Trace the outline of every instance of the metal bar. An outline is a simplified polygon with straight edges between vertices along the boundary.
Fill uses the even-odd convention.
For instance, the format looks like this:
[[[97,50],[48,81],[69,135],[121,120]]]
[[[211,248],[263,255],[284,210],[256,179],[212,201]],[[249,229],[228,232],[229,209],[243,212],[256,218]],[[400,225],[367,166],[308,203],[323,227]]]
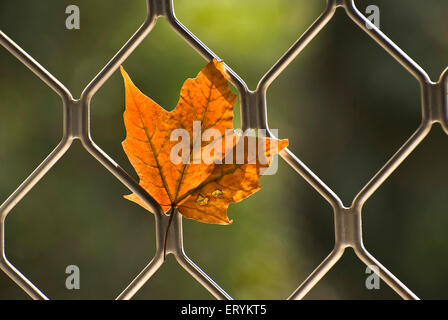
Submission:
[[[303,298],[325,275],[336,263],[341,258],[343,254],[345,249],[342,247],[338,247],[333,250],[309,276],[288,298],[288,300],[299,300]]]
[[[361,209],[366,201],[384,182],[397,168],[422,141],[427,135],[431,129],[432,123],[426,122],[421,124],[419,128],[416,131],[405,143],[389,160],[379,171],[362,189],[355,197],[352,203],[352,207]]]
[[[285,148],[280,152],[280,156],[297,172],[326,200],[330,203],[333,208],[342,208],[343,206],[342,202],[338,196],[316,175],[298,158],[287,148]]]
[[[140,272],[137,276],[117,298],[117,300],[127,300],[131,299],[162,265],[164,261],[164,247],[165,233],[169,224],[169,216],[165,215],[155,215],[155,240],[156,248],[154,256],[147,266]]]
[[[160,206],[134,179],[111,158],[95,144],[92,140],[88,139],[81,139],[82,143],[85,149],[99,162],[110,172],[124,185],[131,191],[140,197],[149,207],[155,215],[160,216],[164,214]]]
[[[165,17],[167,21],[174,31],[202,56],[205,60],[210,61],[214,58],[221,60],[218,56],[214,53],[201,41],[189,30],[178,20],[175,14],[173,4],[173,0],[165,0],[168,7]],[[231,82],[237,89],[240,94],[243,95],[248,92],[250,92],[245,82],[228,66],[224,62],[224,65],[230,77]]]
[[[398,62],[421,83],[432,82],[426,72],[411,58],[400,48],[362,14],[357,8],[353,0],[342,0],[344,4],[344,7],[348,16],[365,32]]]
[[[6,256],[2,255],[0,259],[0,266],[3,271],[27,294],[34,300],[49,300],[45,294],[43,293],[30,281],[17,269],[7,260]],[[3,230],[4,226],[2,223],[1,227]],[[3,231],[2,234],[3,237]]]
[[[220,286],[203,271],[192,261],[184,254],[182,255],[175,255],[176,259],[181,266],[198,282],[212,294],[216,299],[223,300],[232,300],[232,297],[225,292]]]
[[[117,298],[117,300],[128,300],[132,298],[141,288],[153,275],[161,266],[163,263],[163,255],[155,255],[148,265],[141,271],[138,275],[128,286]]]
[[[94,78],[86,87],[83,91],[81,95],[80,100],[90,102],[93,96],[98,90],[110,77],[119,67],[126,59],[137,47],[150,32],[153,28],[156,22],[157,17],[150,13],[148,13],[148,17],[142,25],[130,39],[125,44],[118,52]]]
[[[27,294],[34,300],[48,300],[45,294],[44,294],[28,279],[16,268],[9,262],[6,256],[5,251],[5,221],[3,217],[0,222],[0,244],[1,248],[0,261],[0,269],[11,279]]]
[[[205,60],[210,61],[214,58],[222,60],[212,51],[189,30],[177,19],[173,5],[173,0],[160,0],[165,2],[166,9],[164,15],[167,21],[173,30],[185,41],[202,56]],[[238,74],[231,69],[227,64],[223,63],[226,70],[230,77],[230,81],[236,88],[240,96],[240,110],[242,126],[243,130],[247,129],[250,125],[250,113],[253,108],[250,100],[252,91],[247,86],[243,79],[240,78]]]
[[[189,259],[184,250],[183,238],[182,216],[176,209],[172,214],[174,215],[172,222],[171,228],[173,232],[169,233],[170,238],[168,239],[167,246],[167,251],[173,254],[180,265],[195,279],[217,299],[224,300],[232,300],[232,297],[228,294],[212,279],[193,262]],[[159,234],[165,230],[167,225],[169,225],[168,218],[163,218],[168,221],[164,224],[159,224],[160,227]]]
[[[270,85],[285,69],[320,32],[333,17],[337,7],[335,2],[337,1],[327,0],[327,5],[324,11],[302,35],[267,72],[258,83],[257,90],[265,94]]]
[[[72,143],[72,139],[66,134],[68,115],[68,107],[73,99],[71,94],[66,87],[19,46],[0,30],[0,44],[6,48],[10,53],[18,59],[61,97],[63,104],[63,136],[60,142],[55,148],[43,161],[3,203],[0,207],[0,268],[20,287],[33,299],[48,299],[39,289],[16,268],[8,261],[5,251],[5,241],[4,237],[5,223],[5,219],[8,214],[42,178],[66,152]]]
[[[65,86],[43,67],[34,59],[12,40],[3,32],[0,29],[0,44],[4,47],[14,56],[19,60],[34,73],[54,91],[64,100],[67,101],[72,99],[72,95]]]
[[[381,279],[387,283],[389,287],[390,287],[398,294],[404,299],[409,300],[419,300],[419,298],[409,289],[397,278],[378,261],[363,247],[358,247],[354,248],[356,254],[361,261],[365,263],[368,267],[373,266],[378,267],[379,271],[379,275]]]
[[[33,299],[48,299],[38,288],[17,269],[8,261],[5,252],[5,240],[4,236],[5,222],[6,217],[12,209],[42,178],[65,153],[71,145],[71,140],[67,139],[63,139],[58,145],[31,174],[7,199],[0,207],[0,259],[0,268],[19,286]]]
[[[1,221],[3,222],[10,211],[42,178],[66,152],[70,146],[72,141],[68,139],[64,139],[55,148],[43,161],[22,183],[7,199],[0,207],[0,211]]]
[[[166,242],[166,253],[174,255],[178,263],[188,272],[206,289],[217,299],[233,299],[224,290],[185,255],[183,243],[182,221],[182,217],[176,209],[170,214],[174,215],[170,224],[170,215],[156,216],[156,253],[153,259],[130,284],[117,299],[131,299],[161,266],[164,261],[164,254],[165,236],[168,228],[170,228]]]

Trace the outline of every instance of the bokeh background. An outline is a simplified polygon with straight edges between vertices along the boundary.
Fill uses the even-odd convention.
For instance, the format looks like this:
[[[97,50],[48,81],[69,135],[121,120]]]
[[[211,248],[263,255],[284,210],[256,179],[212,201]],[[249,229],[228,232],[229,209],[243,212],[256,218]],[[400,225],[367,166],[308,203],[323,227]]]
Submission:
[[[417,81],[351,22],[342,10],[338,10],[334,19],[274,82],[268,92],[269,127],[278,129],[280,138],[289,138],[291,150],[330,186],[348,206],[361,188],[407,139],[418,126],[420,119],[420,95]],[[6,251],[10,261],[52,299],[114,299],[154,255],[154,223],[152,215],[121,197],[129,191],[75,142],[66,155],[11,212],[6,221]],[[278,174],[262,178],[262,190],[243,202],[230,206],[229,215],[235,222],[230,226],[215,226],[184,220],[185,249],[188,255],[232,296],[239,299],[282,299],[287,297],[312,271],[331,250],[334,240],[332,208],[281,159]],[[437,124],[429,136],[367,203],[363,215],[366,248],[421,298],[447,298],[448,239],[446,229],[448,225],[448,139]],[[75,97],[128,39],[144,20],[146,9],[145,0],[67,1],[0,0],[0,28],[66,85]],[[306,29],[324,8],[325,0],[174,0],[176,14],[182,22],[229,65],[253,88],[264,73]],[[57,144],[61,136],[62,107],[59,97],[8,52],[0,47],[0,199],[5,200]],[[447,0],[355,1],[362,12],[370,4],[379,5],[381,12],[381,28],[436,80],[448,62]],[[175,107],[183,80],[194,75],[207,63],[160,19],[152,32],[124,64],[137,86],[167,109]],[[92,135],[97,144],[132,175],[136,176],[121,147],[125,134],[123,122],[124,92],[121,76],[116,71],[95,96],[92,103]],[[397,295],[382,282],[380,291],[365,289],[366,269],[349,248],[343,258],[308,295],[306,299],[397,299]],[[169,257],[163,267],[136,295],[135,299],[206,299],[213,298]],[[4,274],[0,272],[0,299],[27,299],[26,295]],[[65,267],[72,264],[79,265],[81,272],[81,290],[65,289]],[[77,4],[81,11],[81,30],[67,30],[65,9],[68,4]],[[237,107],[235,126],[239,127],[239,111]]]

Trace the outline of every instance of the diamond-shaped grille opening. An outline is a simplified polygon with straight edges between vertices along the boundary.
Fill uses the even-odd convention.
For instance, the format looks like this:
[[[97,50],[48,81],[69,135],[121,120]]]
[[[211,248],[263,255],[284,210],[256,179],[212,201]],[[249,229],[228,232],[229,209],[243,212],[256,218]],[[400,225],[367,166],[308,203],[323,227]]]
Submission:
[[[0,198],[3,202],[11,193],[34,169],[52,150],[57,144],[62,134],[62,109],[59,97],[49,90],[46,85],[31,73],[16,59],[4,50],[0,50],[0,68],[2,74],[0,81],[1,116],[0,121],[0,142],[2,150],[0,154],[0,161],[2,169],[0,171]],[[24,94],[24,90],[29,90],[29,94]]]
[[[445,183],[448,178],[446,167],[448,156],[445,134],[437,125],[414,153],[403,164],[366,205],[364,218],[365,232],[365,240],[371,250],[387,264],[423,298],[428,299],[436,299],[447,298],[443,279],[446,279],[447,243],[446,226],[448,222],[446,213],[448,209],[446,202],[448,192]]]
[[[362,187],[410,136],[419,125],[421,116],[419,85],[404,69],[347,18],[345,12],[340,11],[319,35],[303,52],[280,76],[273,84],[268,94],[268,111],[271,127],[280,128],[282,136],[290,137],[290,149],[340,196],[344,204],[348,206]],[[341,34],[345,36],[341,42]]]
[[[121,196],[129,191],[118,183],[94,160],[83,151],[79,143],[75,143],[66,155],[12,211],[6,219],[6,242],[8,259],[23,273],[40,287],[45,288],[45,294],[54,299],[112,299],[116,297],[139,270],[144,267],[155,251],[155,244],[152,235],[154,231],[154,220],[151,214],[142,211]],[[66,279],[69,275],[65,273],[68,265],[77,265],[80,269],[80,290],[68,290],[65,286]],[[70,182],[66,184],[68,176]]]

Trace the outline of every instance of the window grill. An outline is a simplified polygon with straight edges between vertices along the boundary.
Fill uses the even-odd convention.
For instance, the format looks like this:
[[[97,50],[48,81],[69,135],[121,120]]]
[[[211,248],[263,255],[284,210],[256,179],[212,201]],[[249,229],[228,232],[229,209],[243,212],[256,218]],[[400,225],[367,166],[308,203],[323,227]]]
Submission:
[[[326,0],[326,6],[323,12],[302,35],[261,79],[255,90],[250,90],[242,79],[229,66],[225,65],[232,83],[236,88],[240,96],[241,124],[242,129],[267,129],[267,136],[273,136],[268,127],[266,93],[270,85],[280,74],[326,25],[333,17],[338,8],[345,11],[348,17],[419,81],[421,93],[421,123],[414,133],[360,191],[355,197],[349,207],[345,206],[337,195],[295,155],[286,148],[279,155],[332,206],[334,213],[335,244],[333,250],[309,276],[299,286],[287,299],[302,299],[342,257],[346,248],[351,247],[359,259],[368,266],[376,266],[381,279],[404,299],[418,299],[418,297],[366,250],[362,238],[362,225],[361,216],[363,205],[425,138],[430,131],[434,123],[439,123],[448,134],[447,87],[448,67],[441,75],[437,82],[433,82],[424,70],[358,10],[354,0]],[[79,99],[74,98],[66,87],[4,33],[0,30],[0,44],[25,65],[62,98],[63,110],[63,135],[58,145],[31,174],[7,199],[0,207],[0,268],[33,299],[48,299],[46,295],[9,262],[5,254],[5,244],[4,237],[6,216],[53,166],[70,147],[74,140],[79,139],[86,150],[132,192],[141,197],[154,213],[156,224],[155,232],[156,244],[156,253],[151,261],[116,299],[130,299],[151,277],[163,264],[164,237],[169,217],[164,214],[159,205],[140,185],[93,141],[90,134],[90,103],[92,98],[108,79],[149,34],[160,17],[164,17],[172,29],[207,61],[218,57],[176,18],[173,6],[173,0],[147,0],[147,15],[145,21],[135,33],[84,89]],[[182,231],[182,216],[175,210],[171,229],[167,241],[167,253],[173,254],[180,265],[217,299],[233,299],[225,291],[187,257],[184,251]]]

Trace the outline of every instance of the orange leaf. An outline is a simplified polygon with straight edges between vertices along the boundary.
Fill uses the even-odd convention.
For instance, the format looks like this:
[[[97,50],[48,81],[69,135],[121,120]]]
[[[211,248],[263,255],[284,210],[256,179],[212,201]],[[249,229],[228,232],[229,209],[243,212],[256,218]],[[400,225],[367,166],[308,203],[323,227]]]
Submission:
[[[204,222],[225,224],[230,223],[226,213],[229,203],[239,201],[258,190],[259,169],[263,166],[257,156],[249,164],[250,156],[246,150],[244,155],[245,163],[233,164],[219,164],[230,152],[235,153],[243,141],[249,141],[248,137],[243,138],[228,131],[233,129],[233,106],[237,97],[229,90],[228,77],[221,62],[213,60],[193,79],[189,79],[183,84],[177,106],[173,111],[168,112],[138,90],[122,67],[121,71],[124,79],[126,95],[126,109],[124,113],[124,120],[127,134],[122,146],[140,179],[140,184],[161,206],[165,213],[172,207],[178,208],[180,213],[186,217]],[[266,148],[262,153],[268,157],[284,148],[288,142],[282,139],[275,150]],[[150,210],[138,196],[132,194],[124,197]],[[179,128],[187,137],[187,142],[183,141],[183,136],[172,136]],[[215,129],[211,139],[204,139],[203,133]],[[263,139],[269,146],[271,139],[250,137],[257,140]],[[173,155],[179,157],[181,161],[173,161]]]

